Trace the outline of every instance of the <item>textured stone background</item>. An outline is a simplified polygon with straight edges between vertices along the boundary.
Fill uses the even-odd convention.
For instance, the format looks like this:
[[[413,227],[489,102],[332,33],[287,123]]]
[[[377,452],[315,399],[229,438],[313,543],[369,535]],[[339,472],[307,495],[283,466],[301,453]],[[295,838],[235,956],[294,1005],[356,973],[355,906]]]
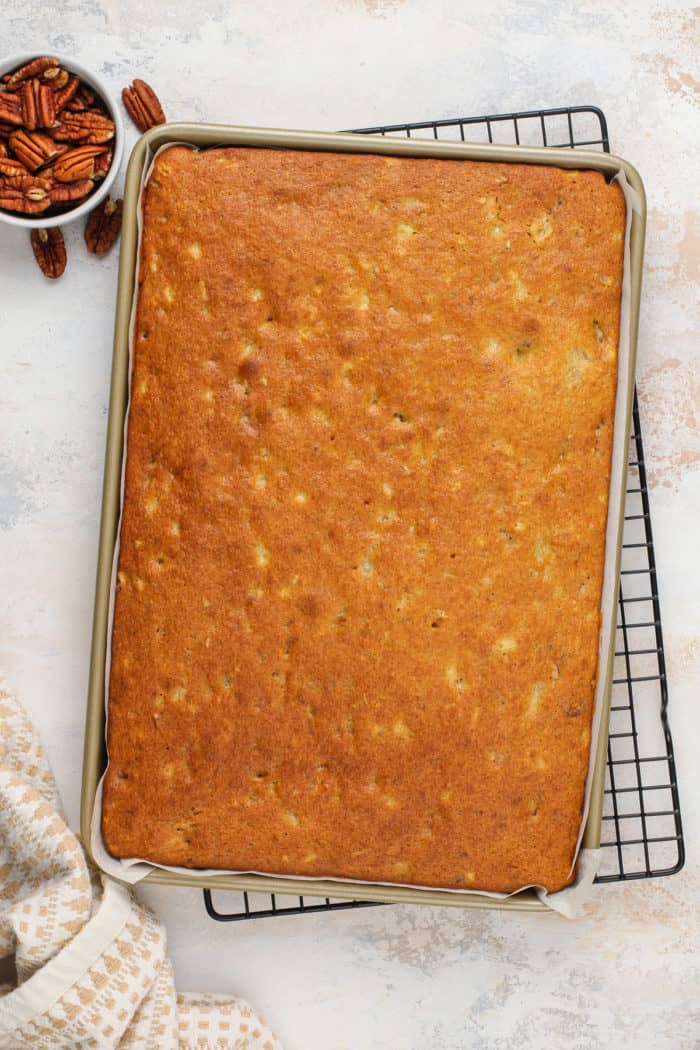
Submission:
[[[146,897],[167,923],[180,988],[239,992],[257,1005],[291,1050],[425,1050],[645,1047],[690,1050],[700,1044],[699,876],[700,787],[697,771],[699,661],[700,379],[697,344],[700,219],[697,208],[700,128],[700,11],[682,3],[503,0],[481,3],[440,0],[324,0],[173,3],[136,0],[4,0],[0,12],[0,59],[14,52],[54,50],[72,55],[104,75],[115,91],[137,74],[154,83],[170,117],[324,129],[562,104],[595,103],[608,114],[614,149],[636,164],[645,179],[649,201],[649,226],[638,378],[648,458],[671,699],[689,857],[685,872],[669,880],[599,888],[585,918],[573,924],[551,917],[396,908],[220,927],[205,919],[199,893],[151,888]],[[0,225],[0,669],[43,731],[72,824],[77,827],[84,709],[117,262],[117,253],[100,262],[81,251],[81,230],[68,230],[69,270],[53,287],[34,266],[26,234]]]

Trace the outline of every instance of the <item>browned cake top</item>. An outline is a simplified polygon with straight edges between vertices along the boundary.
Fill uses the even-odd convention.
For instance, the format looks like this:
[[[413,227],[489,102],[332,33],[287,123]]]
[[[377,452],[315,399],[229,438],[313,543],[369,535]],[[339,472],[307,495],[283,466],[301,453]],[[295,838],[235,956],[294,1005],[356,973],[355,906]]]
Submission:
[[[124,505],[112,653],[103,833],[110,853],[170,864],[508,891],[533,882],[556,891],[569,877],[583,800],[596,669],[617,354],[624,220],[624,196],[598,174],[535,166],[239,148],[195,152],[179,146],[159,155],[145,197]]]

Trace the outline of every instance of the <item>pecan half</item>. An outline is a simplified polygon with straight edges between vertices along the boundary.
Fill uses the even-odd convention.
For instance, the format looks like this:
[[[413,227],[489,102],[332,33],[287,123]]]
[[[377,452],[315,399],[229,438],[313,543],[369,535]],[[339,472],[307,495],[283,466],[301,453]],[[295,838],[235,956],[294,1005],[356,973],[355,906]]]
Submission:
[[[54,91],[55,112],[57,116],[61,111],[75,96],[80,86],[80,81],[78,77],[74,76],[69,78],[67,76],[66,80],[60,87],[60,89]]]
[[[68,204],[73,204],[83,199],[92,191],[94,184],[91,179],[67,183],[63,183],[52,179],[50,183],[50,188],[49,192],[51,204],[57,206],[62,206]]]
[[[34,59],[8,76],[7,82],[10,86],[43,74],[47,70],[54,67],[59,67],[60,64],[57,58],[49,56],[43,56]]]
[[[64,145],[56,144],[49,136],[37,131],[14,130],[9,137],[9,145],[15,156],[28,170],[34,172],[50,163],[68,148]]]
[[[104,152],[95,158],[93,177],[95,179],[101,179],[105,177],[110,169],[113,157],[113,150],[108,149]]]
[[[35,80],[23,81],[20,87],[20,101],[24,127],[28,130],[35,130],[38,126],[38,93],[39,83]]]
[[[0,181],[0,208],[29,215],[38,214],[46,210],[52,204],[49,192],[51,184],[48,179],[43,178],[32,175],[20,175],[22,176],[6,177]]]
[[[21,101],[19,95],[11,92],[0,93],[0,122],[17,126],[21,126],[23,122]]]
[[[14,177],[28,174],[27,168],[18,160],[11,158],[0,156],[0,175]]]
[[[36,229],[31,231],[31,243],[35,258],[40,268],[46,277],[50,279],[56,279],[62,275],[65,269],[67,258],[64,238],[59,228],[55,227],[47,229]]]
[[[130,87],[124,88],[122,92],[122,101],[127,112],[140,131],[144,132],[155,126],[166,122],[166,118],[158,97],[150,86],[143,80],[135,79]]]
[[[56,97],[54,92],[49,85],[39,84],[37,94],[37,106],[38,126],[42,128],[50,128],[56,120]]]
[[[0,120],[0,140],[6,140],[9,136],[12,131],[16,130],[16,126],[12,124],[6,123]]]
[[[67,108],[72,111],[83,111],[88,109],[93,106],[96,100],[95,94],[86,84],[81,84],[72,100],[68,104]]]
[[[90,213],[85,228],[85,241],[88,251],[93,254],[100,255],[104,254],[112,247],[119,235],[122,223],[123,199],[113,200],[109,198]]]
[[[50,83],[54,92],[64,86],[70,76],[67,71],[57,66],[46,69],[41,75],[41,79],[45,82]]]
[[[37,79],[23,81],[20,91],[23,124],[26,129],[31,131],[39,127],[48,128],[53,125],[56,117],[55,96],[50,86],[43,84]]]
[[[84,145],[73,149],[69,149],[58,158],[53,166],[53,175],[59,182],[66,183],[91,178],[94,172],[95,158],[106,151],[104,146]]]
[[[58,122],[52,129],[52,136],[56,142],[78,142],[86,144],[100,144],[111,140],[114,135],[114,123],[100,112],[96,110],[90,110],[75,112],[64,110]]]
[[[4,141],[0,140],[0,158],[8,157],[8,150],[6,145]]]

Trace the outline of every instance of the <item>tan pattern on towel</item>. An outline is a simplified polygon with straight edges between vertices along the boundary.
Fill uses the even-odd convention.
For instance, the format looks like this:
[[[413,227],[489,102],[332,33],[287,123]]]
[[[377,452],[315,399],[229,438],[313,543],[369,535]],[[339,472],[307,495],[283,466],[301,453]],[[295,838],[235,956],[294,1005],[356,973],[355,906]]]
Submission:
[[[65,822],[53,777],[40,744],[20,706],[0,690],[0,959],[12,955],[17,976],[16,986],[0,985],[0,1049],[120,1048],[144,1050],[209,1050],[281,1050],[280,1044],[249,1006],[239,1000],[222,996],[176,996],[172,968],[166,954],[165,931],[153,914],[126,888],[100,875],[88,865],[80,844]]]

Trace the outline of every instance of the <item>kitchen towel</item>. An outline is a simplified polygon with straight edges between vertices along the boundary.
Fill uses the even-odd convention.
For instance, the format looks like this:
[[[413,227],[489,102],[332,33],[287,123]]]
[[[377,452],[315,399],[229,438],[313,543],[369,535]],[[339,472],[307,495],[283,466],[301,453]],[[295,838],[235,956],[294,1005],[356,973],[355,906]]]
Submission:
[[[88,864],[80,843],[65,821],[53,776],[40,743],[26,715],[14,698],[0,690],[0,958],[13,957],[15,976],[10,984],[0,985],[0,1050],[81,1048],[155,1050],[283,1050],[277,1040],[249,1006],[238,999],[211,995],[177,995],[162,925],[128,888],[102,875]]]

